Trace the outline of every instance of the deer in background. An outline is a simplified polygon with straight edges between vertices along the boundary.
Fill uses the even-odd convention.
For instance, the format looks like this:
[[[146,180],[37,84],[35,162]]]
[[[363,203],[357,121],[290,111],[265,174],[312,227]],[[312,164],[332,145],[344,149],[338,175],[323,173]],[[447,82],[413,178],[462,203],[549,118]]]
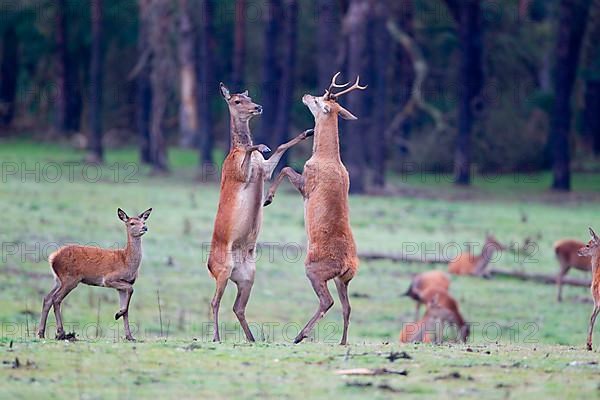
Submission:
[[[450,279],[447,273],[437,270],[420,273],[421,274],[414,276],[408,289],[403,295],[413,299],[416,303],[415,320],[419,319],[420,308],[421,304],[427,305],[432,299],[431,294],[435,293],[432,289],[443,292],[448,292],[450,284]]]
[[[336,84],[339,73],[334,76],[330,86],[322,97],[304,95],[303,102],[315,117],[315,127],[312,157],[305,164],[302,176],[287,166],[282,170],[270,188],[264,206],[270,205],[278,187],[286,176],[304,198],[305,226],[308,238],[308,248],[305,264],[306,274],[319,300],[318,310],[295,338],[293,343],[298,343],[308,336],[316,324],[333,305],[334,301],[327,287],[328,280],[334,280],[342,306],[344,323],[341,344],[346,345],[351,309],[348,296],[348,285],[357,272],[359,262],[349,220],[348,192],[350,183],[348,173],[340,157],[340,150],[338,126],[338,116],[348,120],[357,120],[355,116],[338,104],[337,100],[342,96],[356,90],[365,90],[359,85],[360,77],[353,86]],[[338,93],[333,92],[334,88],[346,88]]]
[[[417,322],[405,324],[398,339],[402,343],[418,342],[429,343],[433,342],[440,343],[443,341],[444,324],[450,324],[456,326],[458,331],[458,339],[465,343],[470,333],[470,329],[460,312],[457,302],[446,291],[440,291],[434,288],[426,289],[425,296],[431,299],[427,304],[427,310],[423,318]]]
[[[591,227],[589,229],[591,239],[585,247],[581,248],[578,252],[579,256],[584,257],[591,257],[592,275],[591,291],[594,303],[593,311],[590,318],[587,342],[587,349],[591,351],[592,349],[592,336],[596,318],[600,310],[600,239]]]
[[[504,250],[505,248],[492,234],[487,234],[481,255],[476,256],[470,252],[464,252],[460,254],[449,263],[448,270],[451,274],[458,275],[469,275],[482,276],[493,257],[496,251]]]
[[[255,273],[255,251],[257,238],[262,224],[262,209],[264,181],[270,178],[280,159],[287,150],[312,135],[313,130],[307,130],[292,140],[278,147],[271,157],[265,160],[262,154],[272,151],[264,144],[253,145],[249,124],[252,118],[262,114],[262,107],[252,101],[247,92],[232,95],[221,82],[221,93],[228,106],[230,114],[230,151],[223,163],[219,204],[216,216],[209,257],[207,265],[209,272],[216,281],[216,289],[211,304],[214,321],[214,341],[220,341],[218,318],[220,303],[228,281],[233,281],[237,286],[238,291],[233,310],[240,323],[248,341],[254,342],[254,338],[245,317],[245,311],[254,281]]]
[[[127,233],[127,246],[123,249],[113,250],[87,246],[73,245],[62,247],[49,256],[49,263],[54,276],[55,285],[44,298],[38,333],[38,338],[44,338],[47,318],[50,308],[54,308],[57,327],[56,339],[63,340],[66,336],[64,330],[61,309],[61,304],[64,299],[79,283],[94,286],[113,288],[118,291],[120,300],[120,310],[115,316],[116,321],[123,316],[125,334],[127,340],[134,340],[130,330],[128,315],[130,301],[133,293],[133,285],[137,279],[142,257],[142,248],[141,243],[142,237],[147,231],[146,222],[152,210],[151,208],[136,217],[129,217],[120,207],[117,212],[119,219],[124,222]]]
[[[562,302],[562,293],[563,279],[571,268],[575,268],[582,271],[591,271],[592,267],[592,262],[591,257],[583,257],[579,256],[578,251],[585,247],[585,243],[577,240],[569,239],[565,239],[555,242],[554,247],[556,257],[560,265],[560,269],[557,278],[558,293],[557,298],[558,302]]]

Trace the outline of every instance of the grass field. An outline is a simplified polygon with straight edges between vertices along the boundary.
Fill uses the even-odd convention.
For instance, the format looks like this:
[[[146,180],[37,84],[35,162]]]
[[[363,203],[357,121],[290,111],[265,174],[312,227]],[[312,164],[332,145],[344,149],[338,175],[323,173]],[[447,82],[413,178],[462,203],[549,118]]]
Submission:
[[[453,278],[451,289],[474,333],[468,344],[400,345],[396,340],[403,323],[413,319],[414,303],[399,295],[407,288],[411,275],[431,267],[415,264],[362,261],[359,273],[350,286],[353,310],[348,348],[337,345],[342,331],[339,301],[320,324],[313,341],[294,346],[290,341],[315,310],[317,300],[304,274],[303,257],[297,250],[305,241],[302,200],[287,186],[266,211],[260,241],[277,245],[261,251],[255,285],[246,314],[259,343],[246,344],[231,310],[236,288],[230,284],[222,303],[223,343],[212,343],[209,310],[214,287],[205,265],[218,198],[218,185],[195,181],[194,154],[182,151],[170,153],[175,170],[171,177],[150,177],[144,169],[128,163],[136,158],[132,149],[109,152],[107,165],[96,171],[78,164],[83,154],[59,145],[40,145],[27,142],[0,142],[1,177],[0,188],[2,258],[0,272],[1,369],[0,398],[128,398],[132,397],[207,398],[309,398],[326,397],[365,398],[459,396],[493,398],[596,397],[600,394],[598,352],[584,351],[588,318],[592,307],[588,289],[565,287],[563,304],[556,303],[556,287],[507,279]],[[586,238],[588,225],[600,226],[596,205],[588,195],[546,199],[542,185],[512,184],[514,177],[503,177],[494,185],[479,181],[476,188],[463,191],[412,178],[400,184],[419,191],[424,187],[435,196],[351,197],[351,221],[360,251],[414,251],[424,255],[464,248],[466,243],[481,243],[486,231],[493,231],[504,244],[535,237],[538,246],[530,257],[503,254],[494,261],[501,268],[552,274],[558,271],[551,244],[560,237]],[[66,328],[79,334],[76,342],[41,341],[34,337],[43,295],[50,289],[52,280],[45,257],[61,243],[80,243],[119,247],[125,243],[124,227],[115,214],[118,206],[131,213],[154,207],[144,239],[144,258],[129,314],[139,342],[124,343],[121,322],[112,319],[118,308],[118,296],[113,290],[80,286],[63,303]],[[586,174],[575,176],[577,190],[600,191],[600,176]],[[335,371],[362,367],[381,370],[378,376],[341,376]],[[54,320],[50,315],[48,337],[53,336]],[[583,273],[571,272],[574,277],[584,278]]]

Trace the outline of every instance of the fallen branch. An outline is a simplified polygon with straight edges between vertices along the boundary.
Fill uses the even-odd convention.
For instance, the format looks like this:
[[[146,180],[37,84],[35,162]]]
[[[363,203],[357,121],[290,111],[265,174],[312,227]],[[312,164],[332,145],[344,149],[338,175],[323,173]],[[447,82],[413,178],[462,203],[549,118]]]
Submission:
[[[556,276],[540,274],[530,274],[522,272],[516,271],[511,271],[499,269],[490,269],[489,272],[491,276],[506,277],[514,278],[526,281],[532,281],[545,284],[556,284]],[[591,283],[589,280],[585,280],[570,278],[563,278],[563,284],[568,285],[580,287],[590,287]]]

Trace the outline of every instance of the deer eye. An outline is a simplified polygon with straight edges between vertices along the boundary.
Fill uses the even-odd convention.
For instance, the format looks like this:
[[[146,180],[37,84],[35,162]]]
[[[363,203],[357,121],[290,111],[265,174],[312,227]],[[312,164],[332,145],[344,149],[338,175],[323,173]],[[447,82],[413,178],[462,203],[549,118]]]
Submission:
[[[238,105],[242,103],[241,102],[240,100],[236,100],[235,103],[236,104]]]

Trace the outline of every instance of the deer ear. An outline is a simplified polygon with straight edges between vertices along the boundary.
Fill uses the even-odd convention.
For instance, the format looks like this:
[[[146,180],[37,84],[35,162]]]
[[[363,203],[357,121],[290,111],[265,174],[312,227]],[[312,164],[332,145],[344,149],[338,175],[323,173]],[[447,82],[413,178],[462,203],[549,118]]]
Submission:
[[[227,100],[230,100],[231,98],[230,92],[229,91],[225,85],[221,82],[220,84],[220,88],[222,96]]]
[[[346,120],[355,121],[353,120],[358,120],[358,118],[350,112],[344,108],[340,106],[339,107],[339,116],[344,119]]]
[[[243,92],[242,95],[248,97],[249,97],[249,91],[247,90]]]
[[[140,214],[139,217],[141,219],[144,221],[146,221],[149,217],[152,211],[152,208],[149,208],[149,209]]]
[[[600,241],[600,240],[597,235],[591,227],[589,227],[589,230],[590,234],[594,240],[595,241],[597,242]]]
[[[124,222],[128,222],[126,221],[130,218],[128,216],[122,209],[118,208],[117,214],[118,214],[119,219],[123,221]]]

